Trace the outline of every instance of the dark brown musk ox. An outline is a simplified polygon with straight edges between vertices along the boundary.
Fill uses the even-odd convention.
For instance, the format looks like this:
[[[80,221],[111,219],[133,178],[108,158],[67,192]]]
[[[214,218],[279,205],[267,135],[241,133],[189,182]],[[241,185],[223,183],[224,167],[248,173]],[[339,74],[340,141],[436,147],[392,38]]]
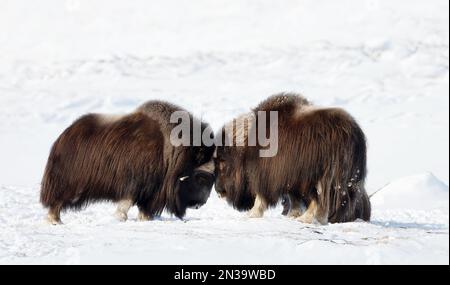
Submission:
[[[121,116],[114,116],[98,114],[91,114],[83,116],[66,129],[53,145],[43,177],[40,200],[44,207],[49,208],[48,219],[52,224],[61,224],[60,211],[68,209],[78,210],[95,201],[110,201],[119,203],[116,214],[119,219],[126,221],[129,208],[136,204],[139,210],[139,220],[149,220],[166,210],[180,219],[184,216],[187,208],[197,208],[204,204],[209,197],[214,181],[214,165],[212,159],[215,145],[193,144],[175,146],[169,138],[177,123],[170,123],[171,116],[175,111],[187,113],[190,126],[198,125],[204,132],[213,134],[209,125],[197,119],[180,107],[161,101],[150,101],[137,109],[133,113]],[[188,139],[193,141],[192,132]]]
[[[268,98],[251,112],[236,119],[222,128],[216,136],[217,146],[215,155],[216,181],[215,189],[219,195],[224,198],[235,208],[241,211],[250,210],[249,217],[262,217],[265,210],[276,205],[284,197],[284,210],[287,215],[305,223],[328,223],[349,222],[357,219],[370,220],[371,210],[370,202],[364,187],[366,174],[366,137],[356,121],[344,110],[337,108],[324,108],[316,107],[300,95],[283,93]],[[261,150],[268,147],[258,142],[252,145],[250,141],[251,134],[256,134],[262,130],[270,134],[272,124],[269,115],[261,119],[258,115],[270,111],[277,112],[277,153],[270,157],[261,157]],[[239,140],[245,140],[238,146]],[[265,125],[261,124],[264,119]]]

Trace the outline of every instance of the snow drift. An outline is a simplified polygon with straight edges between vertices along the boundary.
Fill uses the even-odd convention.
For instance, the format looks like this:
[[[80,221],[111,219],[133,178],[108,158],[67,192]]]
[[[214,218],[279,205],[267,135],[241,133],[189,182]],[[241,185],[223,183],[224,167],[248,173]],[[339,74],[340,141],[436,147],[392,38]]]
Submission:
[[[385,209],[396,210],[400,209],[407,210],[449,210],[449,187],[439,180],[431,173],[426,173],[424,174],[402,178],[394,181],[382,189],[371,198],[371,200],[373,207],[380,210]]]

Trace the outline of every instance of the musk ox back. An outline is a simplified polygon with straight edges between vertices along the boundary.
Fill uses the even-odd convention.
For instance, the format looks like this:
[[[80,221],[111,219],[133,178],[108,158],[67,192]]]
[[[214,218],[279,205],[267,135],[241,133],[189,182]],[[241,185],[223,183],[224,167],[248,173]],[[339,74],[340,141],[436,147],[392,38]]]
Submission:
[[[214,180],[212,157],[215,146],[174,146],[170,139],[171,131],[177,124],[169,122],[171,114],[176,111],[187,111],[168,103],[157,101],[152,101],[145,104],[133,113],[122,116],[111,116],[96,114],[83,116],[66,129],[53,145],[44,174],[40,198],[42,204],[49,209],[48,220],[54,224],[60,223],[60,211],[67,209],[80,209],[92,202],[101,201],[120,202],[116,213],[120,219],[126,220],[128,211],[131,206],[138,205],[140,220],[147,220],[161,213],[164,209],[182,219],[188,207],[197,208],[205,203],[209,196]],[[198,120],[188,113],[191,124],[199,124],[205,132],[210,129],[209,125]]]
[[[366,172],[366,140],[363,132],[354,119],[346,112],[337,108],[317,108],[302,97],[294,94],[280,94],[269,98],[244,117],[249,118],[244,122],[233,122],[233,140],[236,141],[236,133],[244,133],[247,144],[243,146],[225,146],[226,141],[222,140],[222,146],[218,146],[215,159],[216,163],[216,191],[238,210],[250,210],[250,217],[261,217],[266,208],[277,204],[282,197],[287,197],[283,204],[287,205],[288,215],[306,223],[317,222],[324,224],[328,222],[347,222],[359,219],[370,220],[370,202],[364,187]],[[248,144],[249,134],[261,132],[259,126],[261,119],[257,113],[271,111],[278,112],[278,153],[272,157],[260,157],[260,150],[264,147],[259,144],[252,146]],[[232,128],[227,124],[219,134],[222,138],[227,137],[226,130]],[[268,115],[264,118],[267,134],[271,131],[268,127],[271,123]]]

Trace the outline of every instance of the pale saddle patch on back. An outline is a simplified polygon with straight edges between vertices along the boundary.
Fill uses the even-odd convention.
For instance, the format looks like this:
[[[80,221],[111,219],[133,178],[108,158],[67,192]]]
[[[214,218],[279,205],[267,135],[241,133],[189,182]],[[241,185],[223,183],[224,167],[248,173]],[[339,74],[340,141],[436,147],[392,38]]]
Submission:
[[[98,115],[97,116],[97,120],[100,125],[106,125],[114,123],[122,119],[126,115],[114,114],[100,114]]]
[[[305,115],[307,115],[319,110],[324,109],[324,108],[318,106],[310,105],[298,105],[295,114],[295,118],[299,118]]]

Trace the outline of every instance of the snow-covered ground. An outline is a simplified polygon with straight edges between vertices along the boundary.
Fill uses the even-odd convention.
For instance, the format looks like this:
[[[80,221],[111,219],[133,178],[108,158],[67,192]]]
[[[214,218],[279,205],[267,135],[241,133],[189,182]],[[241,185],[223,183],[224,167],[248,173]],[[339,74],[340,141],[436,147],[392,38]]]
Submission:
[[[46,263],[245,264],[424,264],[449,264],[449,3],[445,0],[416,1],[406,0],[297,0],[200,0],[190,1],[168,0],[153,1],[69,0],[28,1],[24,0],[0,0],[0,264]],[[79,213],[68,212],[62,216],[65,225],[53,227],[44,223],[45,212],[38,202],[39,184],[51,144],[65,127],[79,116],[89,112],[121,113],[130,111],[146,100],[158,98],[178,103],[210,122],[216,129],[230,119],[254,106],[267,96],[280,91],[299,91],[319,105],[344,107],[356,117],[366,132],[369,143],[369,194],[388,184],[372,198],[373,218],[371,223],[361,222],[323,226],[305,225],[281,216],[281,208],[272,209],[264,219],[252,220],[232,209],[213,194],[203,209],[189,211],[185,222],[164,215],[160,220],[144,223],[136,222],[136,208],[131,213],[131,220],[121,224],[113,218],[114,206],[110,204],[96,204]]]

